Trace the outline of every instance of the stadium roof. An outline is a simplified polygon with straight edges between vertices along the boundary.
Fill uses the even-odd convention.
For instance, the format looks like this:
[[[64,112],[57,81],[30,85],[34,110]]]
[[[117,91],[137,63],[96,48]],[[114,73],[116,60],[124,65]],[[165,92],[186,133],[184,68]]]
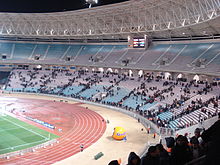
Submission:
[[[220,34],[220,0],[131,0],[125,2],[92,8],[73,11],[46,13],[0,13],[0,36],[26,37],[47,38],[94,39],[101,38],[106,39],[121,38],[125,39],[129,35],[137,37],[140,36],[147,35],[153,38],[189,37],[194,36],[212,36]]]

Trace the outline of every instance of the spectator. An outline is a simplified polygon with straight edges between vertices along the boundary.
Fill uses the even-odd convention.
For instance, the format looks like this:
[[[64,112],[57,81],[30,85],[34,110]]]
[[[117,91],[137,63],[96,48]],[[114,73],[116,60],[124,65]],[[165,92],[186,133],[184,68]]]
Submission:
[[[153,136],[154,140],[156,137],[156,133],[154,133]]]
[[[118,161],[119,160],[112,160],[111,163],[110,161],[108,165],[120,165]]]
[[[194,137],[196,137],[199,141],[199,139],[201,136],[201,129],[197,128],[196,128],[194,132]]]
[[[204,154],[203,150],[199,143],[199,141],[195,136],[190,139],[191,149],[193,157],[193,159],[196,159],[200,157]]]
[[[158,165],[169,165],[170,163],[170,158],[168,153],[164,148],[162,144],[157,144],[156,147],[159,153],[160,164]]]
[[[171,155],[171,164],[174,165],[183,165],[188,162],[192,160],[192,153],[189,146],[188,145],[188,141],[186,137],[181,135],[179,135],[176,140],[176,145],[172,148]]]
[[[209,128],[203,132],[201,136],[204,142],[207,143],[208,143],[208,150],[206,158],[205,165],[218,165],[220,161],[220,151],[219,153],[220,145],[220,112],[218,115],[218,120]]]
[[[148,126],[147,128],[147,132],[149,135],[150,131],[150,126]]]
[[[146,155],[147,156],[144,156],[141,160],[141,165],[159,165],[160,162],[159,157],[159,152],[156,147],[157,146],[150,146]]]
[[[167,148],[173,148],[175,144],[175,139],[172,137],[167,137],[165,138],[166,142]]]
[[[134,152],[130,152],[128,159],[128,164],[126,165],[140,165],[140,161],[141,161],[140,157]]]
[[[84,149],[84,145],[82,143],[80,146],[80,151],[82,152]]]

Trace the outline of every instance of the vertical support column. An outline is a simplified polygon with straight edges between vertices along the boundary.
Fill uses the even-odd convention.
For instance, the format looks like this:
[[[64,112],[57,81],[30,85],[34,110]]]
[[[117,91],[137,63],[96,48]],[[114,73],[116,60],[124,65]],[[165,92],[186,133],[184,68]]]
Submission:
[[[146,35],[144,35],[145,43],[145,50],[147,50],[150,46],[152,41],[151,38],[150,38]]]
[[[133,38],[130,34],[128,37],[128,48],[133,48]]]

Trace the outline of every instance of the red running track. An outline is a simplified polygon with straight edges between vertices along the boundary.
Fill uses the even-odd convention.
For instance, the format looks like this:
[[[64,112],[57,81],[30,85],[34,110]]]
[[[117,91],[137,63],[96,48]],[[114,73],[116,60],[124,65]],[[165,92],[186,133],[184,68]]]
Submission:
[[[59,143],[56,143],[52,146],[48,146],[47,148],[43,148],[39,149],[32,153],[27,153],[22,156],[11,157],[10,159],[0,159],[0,164],[33,165],[46,165],[55,163],[71,156],[79,152],[80,152],[80,144],[84,144],[84,148],[88,147],[97,141],[104,133],[106,128],[106,124],[101,116],[93,111],[83,107],[79,106],[81,104],[70,104],[66,103],[43,100],[19,99],[8,107],[12,109],[16,107],[16,111],[15,109],[13,113],[26,115],[31,116],[55,125],[57,128],[61,128],[63,130],[62,133],[56,130],[54,132],[37,124],[25,121],[62,136],[58,139]],[[22,112],[18,110],[22,108]]]

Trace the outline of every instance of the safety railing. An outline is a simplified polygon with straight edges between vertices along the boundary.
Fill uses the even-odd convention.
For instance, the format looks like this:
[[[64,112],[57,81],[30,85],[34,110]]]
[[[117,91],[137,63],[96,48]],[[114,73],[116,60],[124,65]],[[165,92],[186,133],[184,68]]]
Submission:
[[[51,140],[46,142],[42,144],[37,145],[29,148],[17,151],[4,154],[2,154],[0,155],[0,159],[9,159],[14,156],[20,155],[24,155],[25,153],[34,152],[38,149],[42,148],[46,148],[47,146],[51,146],[59,141],[56,140],[58,139],[53,139]]]

